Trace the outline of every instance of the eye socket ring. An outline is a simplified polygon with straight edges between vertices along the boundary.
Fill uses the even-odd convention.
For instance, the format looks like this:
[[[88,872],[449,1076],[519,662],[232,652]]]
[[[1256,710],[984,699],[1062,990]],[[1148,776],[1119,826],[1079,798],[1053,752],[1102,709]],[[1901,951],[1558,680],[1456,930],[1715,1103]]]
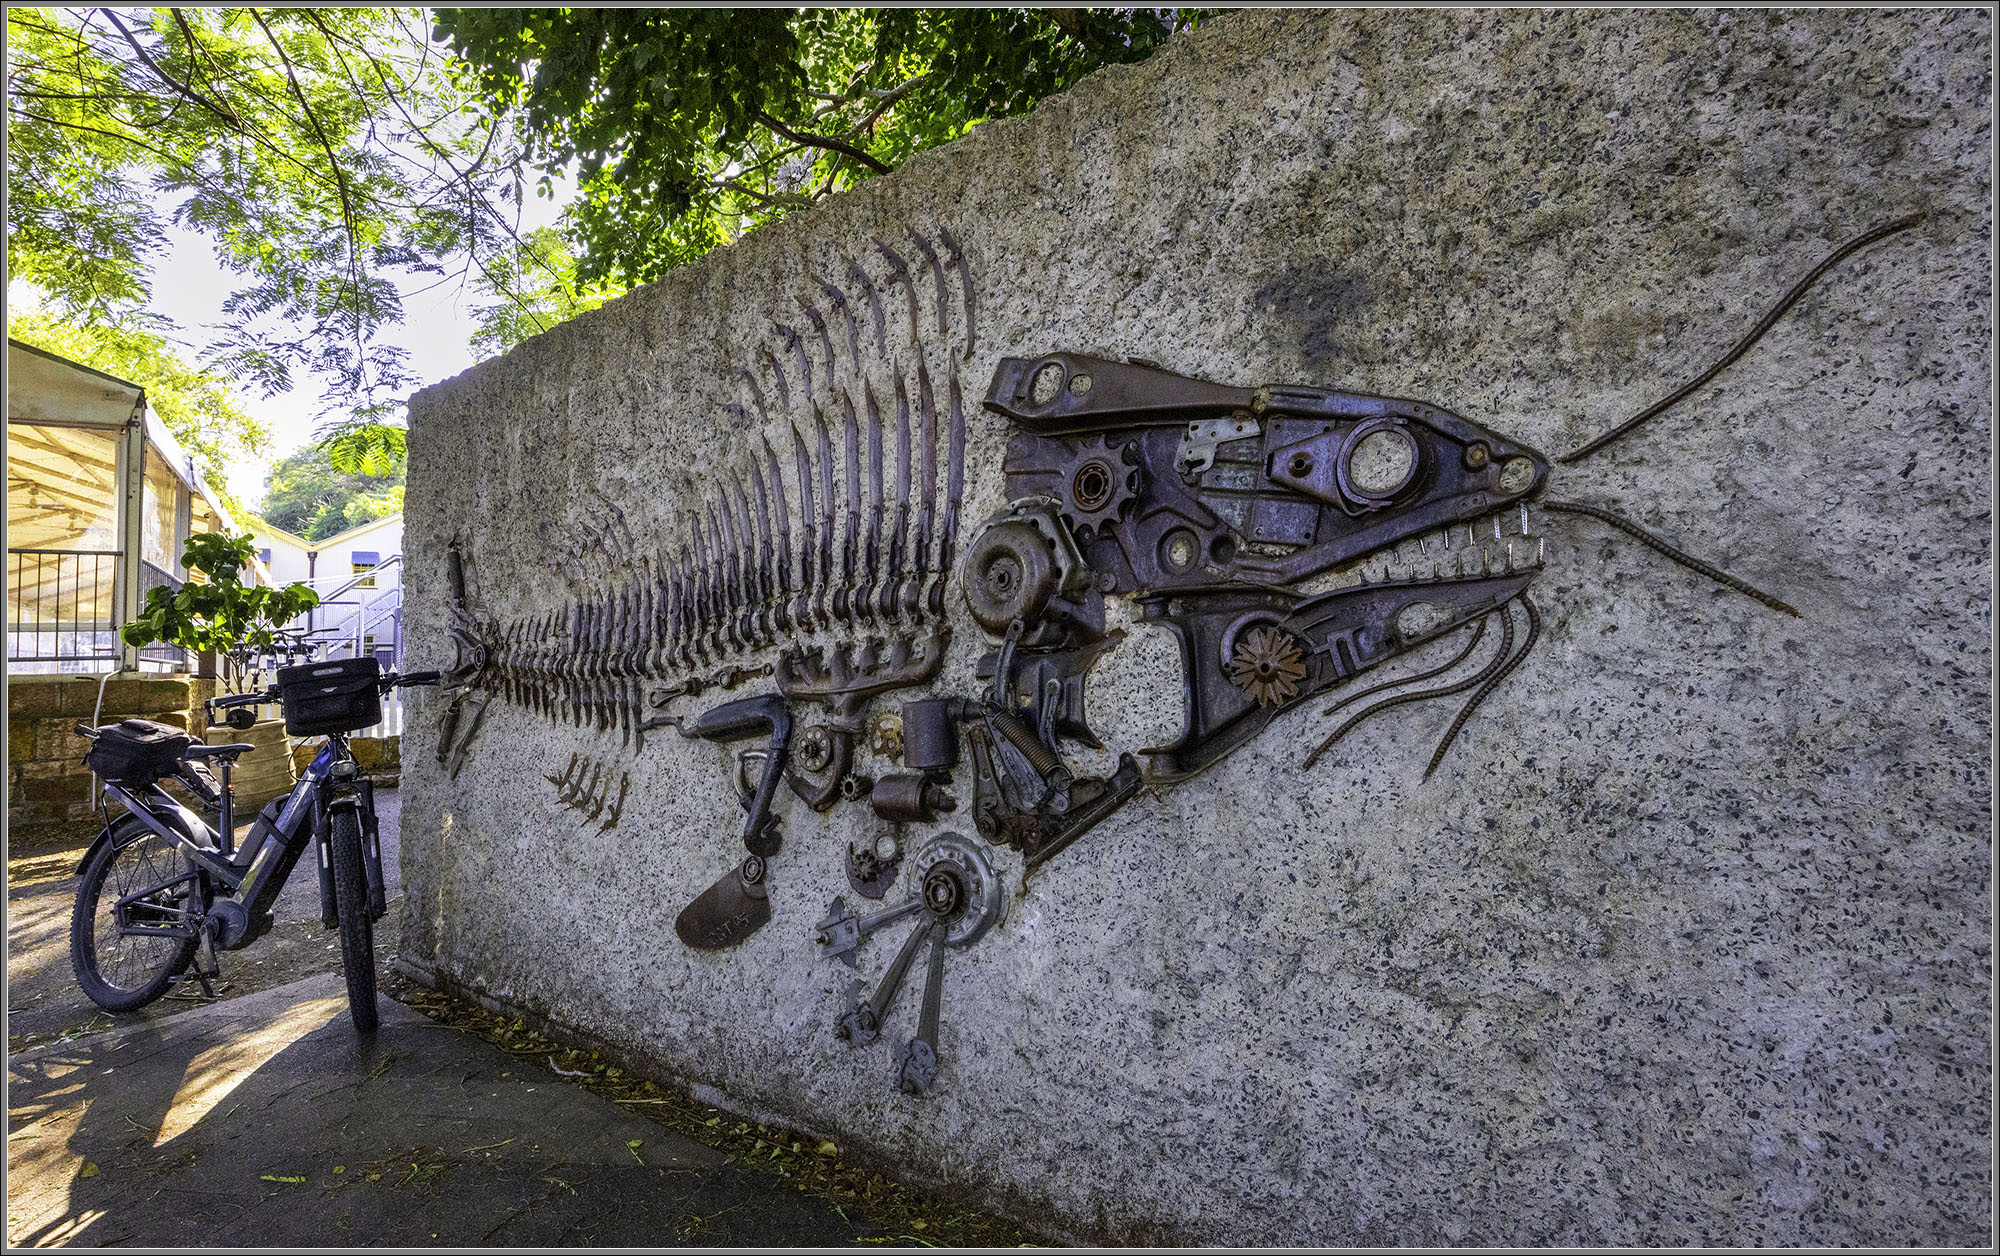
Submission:
[[[1341,493],[1359,505],[1378,508],[1390,504],[1417,483],[1424,468],[1423,447],[1402,421],[1392,418],[1378,418],[1357,426],[1341,447],[1336,458],[1336,476]]]

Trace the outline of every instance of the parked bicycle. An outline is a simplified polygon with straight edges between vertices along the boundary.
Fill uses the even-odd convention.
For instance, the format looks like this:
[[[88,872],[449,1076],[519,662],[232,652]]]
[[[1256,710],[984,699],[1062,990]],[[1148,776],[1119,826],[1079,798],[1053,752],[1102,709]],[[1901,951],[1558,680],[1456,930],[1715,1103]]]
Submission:
[[[75,729],[93,743],[85,761],[103,784],[105,825],[77,867],[82,877],[72,916],[71,955],[79,985],[96,1004],[111,1012],[137,1011],[190,977],[210,991],[209,979],[220,974],[216,951],[242,949],[270,930],[276,899],[308,845],[314,847],[319,873],[322,924],[337,929],[351,1018],[362,1033],[377,1028],[372,927],[386,909],[373,787],[352,757],[347,734],[380,722],[382,696],[396,687],[439,683],[439,673],[385,674],[373,657],[287,667],[262,691],[211,698],[205,704],[206,722],[243,730],[256,724],[255,704],[280,703],[290,737],[324,736],[326,740],[289,794],[262,808],[241,847],[236,847],[232,766],[251,744],[205,745],[181,730],[143,719]],[[216,816],[215,828],[161,787],[176,778]],[[113,820],[113,802],[124,812]]]

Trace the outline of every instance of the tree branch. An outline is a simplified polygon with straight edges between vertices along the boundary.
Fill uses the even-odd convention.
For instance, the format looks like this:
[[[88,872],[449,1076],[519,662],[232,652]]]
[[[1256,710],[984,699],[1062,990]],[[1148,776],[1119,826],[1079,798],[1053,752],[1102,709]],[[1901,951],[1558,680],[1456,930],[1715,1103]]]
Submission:
[[[231,129],[241,133],[246,128],[241,120],[219,103],[209,100],[165,71],[140,44],[132,33],[119,19],[113,10],[107,8],[99,10],[119,32],[144,64],[163,82],[184,98],[210,112],[225,122]]]
[[[760,108],[754,115],[757,121],[776,133],[797,143],[846,155],[868,166],[877,172],[885,174],[892,172],[892,168],[852,145],[834,137],[819,135],[795,130]]]

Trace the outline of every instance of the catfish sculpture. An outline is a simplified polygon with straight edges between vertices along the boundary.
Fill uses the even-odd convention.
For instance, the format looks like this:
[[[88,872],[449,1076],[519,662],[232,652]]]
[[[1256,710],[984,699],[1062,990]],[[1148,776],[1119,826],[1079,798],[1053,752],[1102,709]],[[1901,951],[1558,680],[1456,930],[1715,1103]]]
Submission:
[[[853,292],[821,279],[825,314],[801,295],[812,336],[786,326],[735,374],[747,391],[729,411],[758,436],[704,496],[684,491],[673,504],[688,528],[645,553],[616,507],[544,537],[571,559],[575,598],[502,626],[467,604],[458,541],[451,546],[452,635],[460,654],[437,753],[455,770],[490,698],[644,748],[644,732],[665,726],[714,742],[762,741],[737,758],[743,858],[678,913],[677,936],[699,951],[737,946],[772,919],[769,878],[782,844],[773,800],[786,787],[813,810],[865,805],[880,822],[876,836],[847,850],[847,887],[862,900],[901,899],[863,916],[837,896],[816,929],[822,955],[851,966],[868,934],[910,921],[901,948],[875,987],[849,983],[835,1031],[855,1046],[874,1040],[918,953],[929,950],[919,1026],[899,1057],[900,1086],[922,1093],[938,1078],[937,1025],[945,950],[970,945],[1004,918],[1007,901],[988,848],[942,827],[963,802],[984,841],[1018,849],[1030,874],[1147,788],[1167,788],[1215,765],[1301,706],[1342,687],[1327,716],[1358,705],[1304,759],[1308,767],[1365,719],[1415,702],[1466,695],[1425,770],[1434,771],[1473,711],[1535,648],[1542,626],[1530,591],[1543,570],[1541,541],[1528,535],[1529,507],[1589,516],[1782,614],[1795,609],[1683,551],[1605,506],[1551,498],[1552,460],[1520,441],[1430,403],[1306,386],[1231,387],[1135,363],[1064,353],[1000,360],[983,404],[1015,425],[1002,463],[1008,504],[974,529],[958,563],[966,420],[959,365],[975,352],[977,296],[964,250],[945,232],[913,237],[918,263],[879,239],[868,256],[880,273],[843,257]],[[1122,754],[1108,777],[1076,776],[1063,755],[1065,742],[1104,751],[1085,710],[1085,677],[1124,634],[1106,627],[1105,598],[1124,598],[1179,642],[1185,725],[1173,742]],[[1708,371],[1556,463],[1578,462],[1675,405],[1744,354],[1824,273],[1858,250],[1922,221],[1912,214],[1843,243],[1808,273]],[[905,698],[896,712],[870,710],[893,693],[933,689],[951,642],[945,589],[953,577],[990,646],[976,664],[976,691]],[[1369,686],[1364,674],[1458,632],[1465,641],[1443,665]],[[772,691],[715,705],[697,717],[666,713],[678,701],[768,676]],[[1413,542],[1426,570],[1354,582],[1363,561]],[[778,453],[790,433],[791,481]]]

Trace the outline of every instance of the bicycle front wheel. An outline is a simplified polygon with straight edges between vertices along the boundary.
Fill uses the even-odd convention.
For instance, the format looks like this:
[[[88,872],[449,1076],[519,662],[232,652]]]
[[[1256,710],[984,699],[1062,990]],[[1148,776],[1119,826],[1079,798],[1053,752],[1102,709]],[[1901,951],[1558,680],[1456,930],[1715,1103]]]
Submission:
[[[376,985],[372,937],[372,922],[368,913],[368,893],[358,813],[352,807],[336,808],[330,817],[330,854],[335,892],[341,956],[352,1021],[360,1032],[372,1032],[377,1028]]]
[[[202,901],[198,872],[180,849],[128,814],[113,826],[110,840],[93,855],[83,871],[72,914],[69,950],[79,986],[93,1002],[110,1012],[132,1012],[158,999],[194,958]]]

